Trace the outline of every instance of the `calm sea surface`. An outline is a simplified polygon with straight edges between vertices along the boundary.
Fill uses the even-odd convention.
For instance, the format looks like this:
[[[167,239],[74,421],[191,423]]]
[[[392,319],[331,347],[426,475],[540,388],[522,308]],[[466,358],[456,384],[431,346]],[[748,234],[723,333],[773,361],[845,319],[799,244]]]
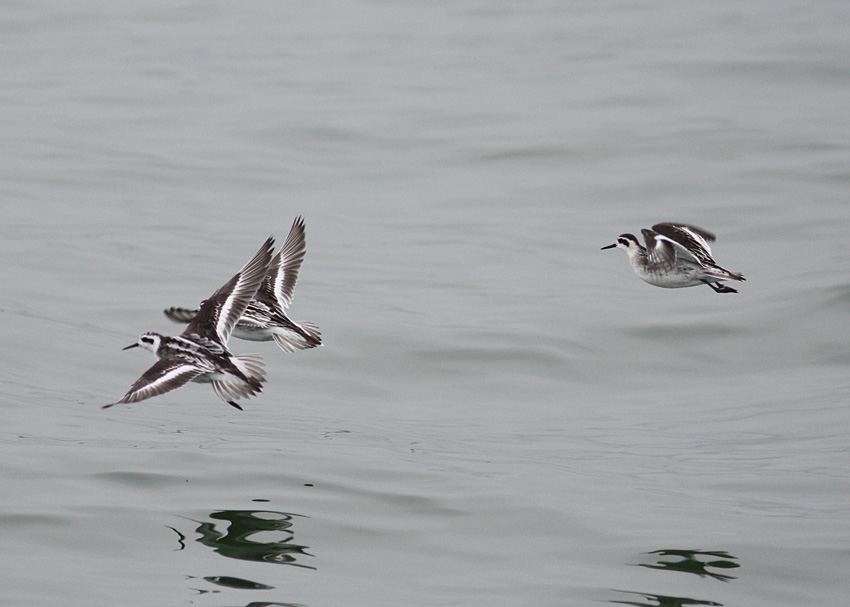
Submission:
[[[850,580],[850,4],[835,1],[675,2],[141,2],[75,2],[7,2],[0,10],[0,591],[1,605],[384,606],[435,605],[833,606],[847,603]],[[230,341],[236,353],[260,352],[269,368],[266,389],[240,412],[220,403],[208,386],[193,384],[165,396],[106,410],[154,360],[142,350],[120,351],[143,331],[180,332],[160,312],[169,305],[196,305],[237,271],[270,233],[283,240],[296,214],[306,218],[308,250],[290,314],[321,326],[324,347],[287,355],[270,343]],[[704,287],[664,291],[637,280],[621,251],[599,251],[622,234],[668,220],[690,222],[718,233],[717,262],[748,276],[738,295],[719,295]]]

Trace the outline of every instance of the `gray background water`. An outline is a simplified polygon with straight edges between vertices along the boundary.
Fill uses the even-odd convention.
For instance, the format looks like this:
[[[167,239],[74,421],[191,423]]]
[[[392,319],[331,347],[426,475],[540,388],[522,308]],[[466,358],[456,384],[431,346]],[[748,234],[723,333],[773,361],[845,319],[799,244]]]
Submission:
[[[850,590],[848,354],[850,187],[850,6],[845,2],[362,2],[300,3],[74,2],[6,3],[0,10],[0,169],[2,271],[0,366],[0,603],[12,605],[709,605],[784,606],[845,604]],[[208,386],[191,385],[161,398],[105,411],[153,361],[147,352],[120,350],[145,330],[177,333],[160,310],[199,302],[233,274],[271,232],[282,240],[297,213],[307,220],[308,252],[291,312],[322,327],[324,348],[286,355],[273,345],[231,341],[235,352],[262,352],[269,368],[266,391],[239,412],[218,402]],[[599,251],[618,236],[664,220],[688,221],[718,232],[718,263],[748,275],[738,295],[717,295],[707,288],[661,290],[638,281],[620,251]]]

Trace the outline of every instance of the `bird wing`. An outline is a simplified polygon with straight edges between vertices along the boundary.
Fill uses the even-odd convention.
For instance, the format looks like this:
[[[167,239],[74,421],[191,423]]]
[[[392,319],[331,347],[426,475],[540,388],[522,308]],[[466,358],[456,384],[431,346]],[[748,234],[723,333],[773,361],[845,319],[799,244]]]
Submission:
[[[222,344],[226,344],[234,327],[255,295],[268,269],[274,245],[274,238],[270,236],[248,263],[235,275],[202,304],[196,316],[184,331],[182,335],[196,334],[215,339]]]
[[[272,260],[265,278],[260,288],[261,292],[284,309],[290,305],[300,269],[306,254],[306,245],[305,226],[303,218],[299,216],[294,221],[290,231],[283,245],[278,253]]]
[[[688,252],[677,243],[654,231],[649,229],[643,229],[642,233],[645,239],[648,262],[654,266],[669,269],[675,267],[678,257],[678,251]]]
[[[715,263],[713,259],[711,249],[708,243],[716,240],[715,234],[701,228],[687,224],[669,223],[660,223],[653,226],[652,230],[656,233],[656,241],[665,240],[673,245],[678,251],[683,252],[702,265]]]
[[[136,402],[169,392],[184,385],[205,371],[195,365],[180,361],[168,359],[160,359],[152,366],[132,385],[130,389],[121,400],[102,407],[107,408],[117,404]]]

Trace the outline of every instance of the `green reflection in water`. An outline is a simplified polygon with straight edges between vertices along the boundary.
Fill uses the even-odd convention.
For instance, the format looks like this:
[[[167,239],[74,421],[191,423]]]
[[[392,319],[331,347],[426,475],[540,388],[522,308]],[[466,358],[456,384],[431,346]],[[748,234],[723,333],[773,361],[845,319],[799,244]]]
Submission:
[[[297,562],[300,557],[313,556],[306,552],[308,547],[294,543],[293,518],[299,516],[280,512],[256,510],[224,510],[211,513],[209,518],[229,523],[225,532],[218,529],[220,524],[213,522],[200,523],[196,530],[200,537],[196,540],[225,557],[243,560],[289,565],[314,569],[310,566]],[[274,539],[262,540],[267,535]]]
[[[726,582],[736,579],[736,577],[718,572],[712,569],[736,569],[741,566],[735,562],[737,558],[724,551],[710,551],[666,549],[654,551],[646,554],[672,558],[676,560],[658,560],[654,563],[640,564],[639,566],[655,569],[689,573]]]
[[[683,572],[727,582],[737,578],[715,570],[725,570],[736,569],[740,567],[735,557],[724,551],[685,550],[679,549],[663,549],[644,554],[652,556],[652,562],[637,564],[639,566],[657,570]],[[699,606],[722,607],[722,603],[692,598],[616,590],[625,598],[608,601],[617,604],[633,605],[637,607],[676,607]]]
[[[689,598],[621,591],[616,591],[629,596],[634,597],[634,600],[612,600],[611,603],[619,604],[632,605],[636,607],[677,607],[698,606],[721,607],[724,605],[720,603]]]

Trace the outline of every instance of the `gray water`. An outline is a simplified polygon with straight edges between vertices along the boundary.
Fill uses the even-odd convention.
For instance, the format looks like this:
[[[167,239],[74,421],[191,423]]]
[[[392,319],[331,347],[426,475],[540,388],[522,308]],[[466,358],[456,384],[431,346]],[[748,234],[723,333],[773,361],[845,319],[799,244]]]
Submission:
[[[7,3],[0,10],[0,168],[2,274],[0,364],[0,603],[7,605],[306,605],[657,605],[800,606],[845,604],[850,590],[849,248],[850,216],[850,6],[845,2],[563,2],[101,3],[79,1]],[[237,271],[270,233],[282,240],[296,214],[306,217],[308,250],[290,313],[322,327],[324,347],[287,355],[270,343],[231,341],[233,351],[263,353],[269,373],[265,392],[238,411],[220,403],[208,386],[192,384],[162,397],[105,410],[153,362],[148,352],[120,350],[144,331],[179,332],[160,312],[165,306],[197,304]],[[687,221],[717,232],[717,262],[748,276],[736,295],[717,295],[706,287],[664,291],[639,281],[621,252],[598,249],[658,221]]]

